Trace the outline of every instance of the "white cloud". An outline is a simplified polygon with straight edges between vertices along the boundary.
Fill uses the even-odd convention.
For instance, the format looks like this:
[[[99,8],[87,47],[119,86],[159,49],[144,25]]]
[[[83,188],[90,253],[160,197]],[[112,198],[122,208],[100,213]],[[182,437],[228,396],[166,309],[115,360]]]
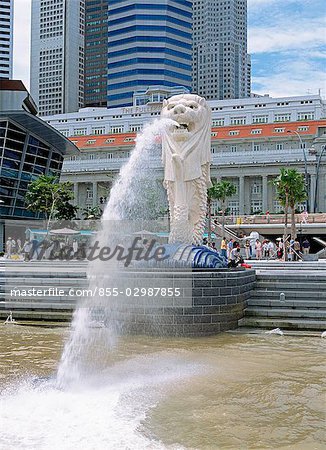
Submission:
[[[313,94],[318,94],[320,88],[323,97],[326,97],[326,88],[325,75],[322,70],[314,69],[306,63],[298,63],[282,69],[278,73],[261,76],[256,76],[252,78],[253,88],[253,92],[261,94],[267,93],[274,97],[278,97],[304,95],[308,93]]]
[[[284,6],[284,2],[286,1],[286,5],[288,6],[292,4],[298,4],[302,5],[307,6],[318,3],[320,0],[248,0],[248,9],[257,10],[261,9],[263,7],[267,7],[270,9],[269,10],[274,7],[278,7],[279,5]]]
[[[293,49],[298,49],[317,48],[325,43],[325,22],[322,18],[320,19],[305,21],[303,20],[299,22],[288,21],[271,26],[263,27],[253,27],[249,29],[249,53],[258,53],[275,52]]]
[[[30,49],[30,27],[31,5],[31,0],[14,0],[14,57],[13,78],[22,80],[27,88],[29,88]]]

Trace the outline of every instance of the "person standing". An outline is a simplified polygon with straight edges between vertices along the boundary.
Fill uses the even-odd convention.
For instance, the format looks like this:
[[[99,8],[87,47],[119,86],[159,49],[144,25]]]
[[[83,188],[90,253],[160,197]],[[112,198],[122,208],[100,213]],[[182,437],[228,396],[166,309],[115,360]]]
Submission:
[[[270,255],[269,254],[269,241],[267,240],[266,239],[263,243],[263,254],[264,258],[267,258],[268,259]]]
[[[274,257],[275,256],[274,245],[272,241],[268,241],[268,245],[269,255],[270,257]]]
[[[10,237],[9,236],[6,242],[6,255],[7,259],[11,259],[13,249],[12,238]]]
[[[220,249],[221,251],[221,255],[225,258],[227,258],[227,242],[225,237],[223,237],[221,243]]]
[[[251,248],[250,241],[248,240],[246,240],[245,245],[245,249],[246,259],[250,259],[251,257]]]
[[[300,257],[300,252],[301,248],[300,243],[297,238],[294,241],[294,248],[293,246],[294,250],[294,261],[299,261]]]
[[[284,245],[282,237],[279,241],[277,248],[277,255],[278,259],[282,259],[283,257],[284,249]]]
[[[305,255],[309,254],[310,248],[310,243],[308,239],[306,238],[308,237],[306,237],[303,242],[302,245],[303,250],[303,254]]]
[[[259,239],[256,239],[255,247],[256,253],[256,259],[261,260],[262,256],[262,244]]]
[[[230,255],[233,248],[234,239],[232,238],[231,238],[227,245],[227,256],[229,260],[230,256]]]

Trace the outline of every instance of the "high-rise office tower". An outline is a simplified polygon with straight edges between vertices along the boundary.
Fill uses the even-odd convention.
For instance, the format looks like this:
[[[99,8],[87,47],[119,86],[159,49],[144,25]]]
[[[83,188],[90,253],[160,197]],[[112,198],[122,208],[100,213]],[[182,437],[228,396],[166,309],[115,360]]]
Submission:
[[[222,99],[250,97],[250,59],[247,54],[247,0],[193,0],[193,91],[210,99]]]
[[[115,0],[108,3],[108,107],[132,105],[132,99],[134,91],[143,90],[152,85],[191,87],[192,32],[192,2],[185,0]]]
[[[1,0],[0,3],[0,78],[8,79],[12,79],[12,68],[13,46],[13,0]]]
[[[91,106],[102,107],[107,105],[107,77],[108,55],[108,4],[109,0],[85,0],[85,63],[84,106]]]
[[[40,115],[49,115],[76,111],[83,106],[84,88],[84,34],[85,0],[32,0],[31,43],[31,93],[38,106]]]

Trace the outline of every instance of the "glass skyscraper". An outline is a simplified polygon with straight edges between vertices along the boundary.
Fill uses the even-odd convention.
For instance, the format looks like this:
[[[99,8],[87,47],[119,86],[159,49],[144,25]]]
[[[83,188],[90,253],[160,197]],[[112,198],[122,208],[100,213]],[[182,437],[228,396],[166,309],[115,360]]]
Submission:
[[[133,93],[154,85],[169,86],[182,86],[191,89],[192,53],[192,2],[185,0],[110,0],[108,6],[108,107],[129,106],[133,104]]]
[[[108,4],[109,0],[85,0],[85,58],[84,69],[85,73],[84,90],[84,107],[102,107],[107,105],[107,74],[108,44],[107,40],[108,26]]]
[[[13,47],[13,0],[0,0],[0,79],[12,79],[12,69]]]
[[[247,53],[247,0],[193,0],[193,91],[210,99],[225,99],[250,97],[250,57]]]

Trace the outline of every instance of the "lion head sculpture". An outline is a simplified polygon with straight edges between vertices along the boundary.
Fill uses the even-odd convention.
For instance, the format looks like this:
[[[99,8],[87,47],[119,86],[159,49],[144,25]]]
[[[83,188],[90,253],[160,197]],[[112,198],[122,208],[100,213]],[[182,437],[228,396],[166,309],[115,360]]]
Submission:
[[[183,94],[174,96],[163,102],[163,108],[161,114],[162,118],[174,120],[175,125],[169,126],[162,137],[162,152],[163,164],[165,168],[165,180],[175,181],[175,176],[171,162],[171,155],[178,153],[184,162],[184,180],[193,180],[201,177],[203,164],[209,166],[211,159],[211,110],[205,99],[197,95],[191,94]]]
[[[172,134],[174,141],[185,141],[191,139],[196,133],[200,133],[209,126],[210,130],[211,114],[210,108],[205,99],[197,95],[191,94],[182,94],[174,96],[167,100],[164,100],[161,115],[164,118],[174,120],[178,125],[173,126]]]
[[[210,175],[211,147],[211,110],[205,99],[197,95],[188,94],[174,96],[164,101],[161,115],[163,119],[169,119],[165,131],[162,135],[162,160],[164,168],[164,185],[167,191],[170,213],[170,223],[171,227],[169,239],[169,243],[193,243],[197,245],[201,244],[205,227],[207,199],[207,188],[211,186]]]

